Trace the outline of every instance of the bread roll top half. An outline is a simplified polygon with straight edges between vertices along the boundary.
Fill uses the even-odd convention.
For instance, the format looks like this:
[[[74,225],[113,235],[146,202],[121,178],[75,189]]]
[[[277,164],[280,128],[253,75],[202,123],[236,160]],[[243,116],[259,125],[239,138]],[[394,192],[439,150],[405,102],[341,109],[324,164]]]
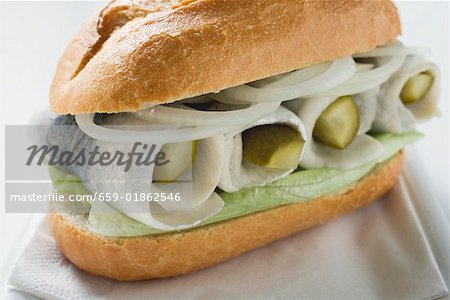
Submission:
[[[100,112],[113,113],[139,110],[152,105],[167,103],[186,98],[218,91],[245,83],[360,52],[364,52],[393,41],[400,32],[400,25],[396,8],[390,1],[352,0],[327,1],[307,0],[285,0],[281,1],[263,0],[222,0],[168,1],[143,1],[111,2],[84,25],[68,46],[59,62],[50,92],[51,109],[60,114],[76,114]]]

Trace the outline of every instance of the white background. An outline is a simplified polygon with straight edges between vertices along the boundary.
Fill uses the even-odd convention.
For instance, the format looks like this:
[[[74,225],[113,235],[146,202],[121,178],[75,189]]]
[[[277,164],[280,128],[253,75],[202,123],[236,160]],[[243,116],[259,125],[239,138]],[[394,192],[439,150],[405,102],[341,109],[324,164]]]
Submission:
[[[4,142],[4,124],[27,124],[34,113],[47,108],[48,90],[57,61],[65,46],[84,20],[98,8],[102,6],[102,2],[0,2],[0,104],[2,131],[0,140]],[[414,157],[408,157],[418,162],[422,169],[422,175],[420,179],[430,186],[430,197],[436,198],[441,205],[440,209],[445,211],[448,217],[449,201],[449,113],[448,98],[449,34],[449,2],[403,2],[398,3],[403,29],[401,40],[407,46],[427,46],[433,50],[433,60],[441,66],[442,72],[443,93],[440,105],[442,117],[418,128],[427,136],[414,146]],[[1,223],[1,283],[6,277],[23,243],[28,237],[39,217],[26,214],[4,214],[2,206],[0,213]],[[1,146],[1,156],[2,170],[0,176],[2,180],[0,199],[4,198],[4,150]]]

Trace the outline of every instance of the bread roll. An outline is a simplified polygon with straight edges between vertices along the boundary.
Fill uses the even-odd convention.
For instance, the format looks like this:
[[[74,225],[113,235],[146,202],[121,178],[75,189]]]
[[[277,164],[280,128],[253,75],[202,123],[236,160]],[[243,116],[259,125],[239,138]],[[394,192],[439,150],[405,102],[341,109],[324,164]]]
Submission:
[[[185,98],[217,91],[252,81],[360,52],[364,52],[393,41],[400,32],[400,24],[395,6],[389,1],[381,0],[376,1],[346,0],[338,1],[292,0],[275,1],[269,0],[230,0],[154,1],[112,2],[84,25],[68,46],[57,67],[50,93],[51,109],[60,114],[79,114],[83,113],[136,111],[152,105],[171,102]]]
[[[213,265],[297,232],[326,222],[374,201],[388,191],[395,183],[402,169],[403,163],[403,155],[400,151],[392,158],[378,166],[358,182],[337,193],[305,202],[283,206],[273,209],[181,232],[125,238],[114,238],[97,235],[85,229],[86,218],[81,215],[57,214],[50,214],[53,234],[63,255],[80,268],[94,274],[122,281],[126,281],[168,277],[180,275]]]
[[[245,83],[361,52],[369,51],[377,46],[393,42],[400,33],[400,24],[395,6],[389,1],[352,0],[332,1],[300,0],[194,0],[172,1],[155,0],[149,1],[112,2],[87,22],[67,47],[58,65],[50,92],[51,109],[60,114],[133,112],[151,106],[218,91]],[[306,202],[288,205],[206,226],[180,232],[125,238],[113,238],[94,234],[86,229],[87,216],[58,213],[50,213],[53,233],[61,252],[78,267],[94,274],[124,281],[176,276],[194,271],[218,263],[302,230],[328,221],[374,201],[393,186],[402,169],[403,153],[398,154],[346,189],[333,194]]]

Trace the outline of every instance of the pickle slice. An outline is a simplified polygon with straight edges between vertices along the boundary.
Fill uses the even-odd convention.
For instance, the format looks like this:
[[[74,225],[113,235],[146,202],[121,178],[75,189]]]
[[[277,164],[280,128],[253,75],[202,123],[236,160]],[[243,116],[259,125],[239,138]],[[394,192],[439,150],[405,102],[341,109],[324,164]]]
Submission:
[[[358,109],[354,102],[353,98],[350,96],[342,96],[329,105],[322,113],[316,122],[313,131],[313,137],[318,141],[328,146],[338,149],[345,149],[354,139],[358,131],[360,124],[360,119]]]
[[[432,85],[434,80],[434,76],[427,72],[422,72],[412,77],[407,81],[402,90],[400,96],[401,101],[405,104],[409,104],[423,99],[430,89]]]
[[[198,141],[187,141],[178,143],[166,144],[162,147],[160,152],[165,153],[165,160],[170,160],[167,164],[160,166],[155,166],[153,174],[153,182],[158,183],[173,183],[176,179],[182,175],[194,165],[197,155],[197,147]]]
[[[276,169],[282,169],[284,170],[293,169],[297,167],[304,144],[304,141],[298,131],[287,125],[271,124],[269,125],[265,125],[257,126],[247,130],[242,133],[243,147],[243,159],[259,166]]]

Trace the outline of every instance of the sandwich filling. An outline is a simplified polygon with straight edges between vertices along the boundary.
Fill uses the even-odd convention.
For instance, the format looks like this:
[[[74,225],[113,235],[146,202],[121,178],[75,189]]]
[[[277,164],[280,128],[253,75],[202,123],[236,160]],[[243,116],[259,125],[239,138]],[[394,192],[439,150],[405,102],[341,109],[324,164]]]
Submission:
[[[121,166],[112,167],[92,166],[50,167],[56,190],[67,193],[114,193],[121,195],[132,193],[184,195],[176,201],[127,201],[126,196],[111,202],[90,200],[85,207],[91,231],[110,236],[130,236],[186,229],[225,220],[284,205],[316,198],[342,189],[357,181],[380,163],[420,137],[415,131],[415,124],[439,114],[437,108],[439,75],[437,66],[429,61],[427,49],[409,48],[396,44],[377,48],[372,51],[338,59],[209,94],[151,107],[131,113],[58,116],[52,124],[75,124],[62,130],[51,126],[47,135],[47,143],[71,149],[99,149],[129,153],[137,142],[151,144],[168,158],[168,163],[161,165],[134,165],[126,173]]]

